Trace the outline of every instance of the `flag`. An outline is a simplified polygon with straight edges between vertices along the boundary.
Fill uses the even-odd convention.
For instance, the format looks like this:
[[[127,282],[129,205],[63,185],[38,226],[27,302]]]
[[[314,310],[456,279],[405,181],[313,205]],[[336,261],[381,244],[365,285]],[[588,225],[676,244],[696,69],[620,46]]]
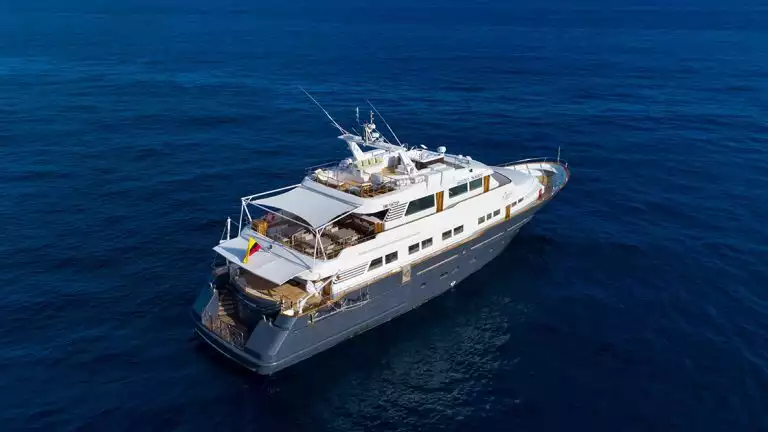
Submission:
[[[254,238],[250,237],[248,242],[248,246],[247,246],[245,255],[243,259],[243,263],[248,263],[248,260],[250,256],[257,252],[261,249],[261,246],[256,242]]]

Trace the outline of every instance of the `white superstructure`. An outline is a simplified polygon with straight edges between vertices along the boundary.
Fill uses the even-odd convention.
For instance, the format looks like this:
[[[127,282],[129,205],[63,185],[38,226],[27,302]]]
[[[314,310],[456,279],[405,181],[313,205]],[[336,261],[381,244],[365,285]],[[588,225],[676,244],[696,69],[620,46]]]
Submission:
[[[411,265],[455,246],[537,203],[544,194],[551,193],[551,181],[543,169],[545,162],[536,161],[504,167],[490,167],[467,156],[450,154],[442,146],[435,150],[392,143],[382,136],[374,123],[372,112],[370,121],[363,124],[363,136],[350,134],[333,121],[350,150],[350,158],[310,169],[300,184],[242,198],[239,235],[231,239],[229,235],[214,249],[230,263],[238,266],[244,274],[243,289],[255,297],[280,300],[282,313],[295,316],[322,302],[322,298],[335,299],[393,272],[402,272],[409,277]],[[256,241],[259,249],[244,262],[250,238]]]

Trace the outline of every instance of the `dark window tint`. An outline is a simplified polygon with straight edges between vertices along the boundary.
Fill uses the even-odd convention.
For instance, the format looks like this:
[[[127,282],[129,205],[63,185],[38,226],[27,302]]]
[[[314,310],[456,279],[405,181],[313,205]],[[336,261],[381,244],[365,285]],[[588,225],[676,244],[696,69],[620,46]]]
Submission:
[[[409,246],[408,250],[409,252],[409,254],[413,254],[419,251],[420,250],[419,243],[417,243]]]
[[[452,235],[451,230],[449,230],[447,231],[442,233],[442,239],[445,240],[449,239]]]
[[[495,216],[501,215],[500,214],[501,210],[498,209],[494,211],[493,214]]]
[[[489,212],[486,216],[486,219],[489,220],[492,218],[492,214],[490,213]]]
[[[398,253],[396,252],[392,252],[392,253],[385,255],[385,260],[386,264],[389,264],[397,260],[398,258]]]
[[[477,189],[482,187],[482,178],[478,178],[469,182],[469,187],[470,191],[473,190]]]
[[[453,234],[456,235],[461,234],[463,231],[463,225],[455,228],[454,227]]]
[[[379,257],[371,261],[368,269],[369,271],[380,267],[383,265],[383,262],[381,257]]]
[[[449,198],[452,198],[467,192],[468,191],[467,187],[467,183],[465,183],[460,185],[453,187],[449,189]]]
[[[434,195],[429,195],[424,197],[411,201],[408,205],[405,215],[408,216],[415,213],[435,207],[434,206]]]
[[[478,218],[478,224],[481,224],[485,222],[485,216],[482,216]]]
[[[421,243],[422,250],[423,249],[433,246],[432,245],[433,243],[432,238],[428,238],[430,239],[423,240]]]

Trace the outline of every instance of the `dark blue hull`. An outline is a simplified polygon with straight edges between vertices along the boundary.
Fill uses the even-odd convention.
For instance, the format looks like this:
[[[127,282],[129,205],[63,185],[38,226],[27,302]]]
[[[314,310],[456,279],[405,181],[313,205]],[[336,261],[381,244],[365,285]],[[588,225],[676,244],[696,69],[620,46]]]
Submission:
[[[206,311],[213,312],[218,310],[218,295],[215,290],[207,288],[201,292],[192,311],[197,333],[212,346],[233,360],[260,374],[270,374],[303,360],[417,307],[451,288],[499,255],[517,233],[533,216],[542,207],[543,203],[496,225],[458,245],[412,265],[409,278],[407,269],[378,280],[347,295],[342,301],[326,306],[311,314],[298,317],[279,316],[273,321],[264,319],[257,322],[248,335],[234,341],[231,337],[223,338],[202,321]]]

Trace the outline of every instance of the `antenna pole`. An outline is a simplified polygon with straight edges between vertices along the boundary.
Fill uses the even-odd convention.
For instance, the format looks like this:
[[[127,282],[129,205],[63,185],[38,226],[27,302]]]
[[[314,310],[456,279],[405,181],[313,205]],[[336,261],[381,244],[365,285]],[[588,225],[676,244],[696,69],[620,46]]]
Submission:
[[[325,114],[330,120],[335,127],[343,134],[348,134],[348,132],[340,126],[322,106],[319,102],[306,91],[303,87],[299,86],[300,89],[319,107]]]
[[[402,147],[403,145],[398,138],[392,129],[381,114],[379,112],[373,105],[369,100],[365,100],[382,120],[399,145]]]

